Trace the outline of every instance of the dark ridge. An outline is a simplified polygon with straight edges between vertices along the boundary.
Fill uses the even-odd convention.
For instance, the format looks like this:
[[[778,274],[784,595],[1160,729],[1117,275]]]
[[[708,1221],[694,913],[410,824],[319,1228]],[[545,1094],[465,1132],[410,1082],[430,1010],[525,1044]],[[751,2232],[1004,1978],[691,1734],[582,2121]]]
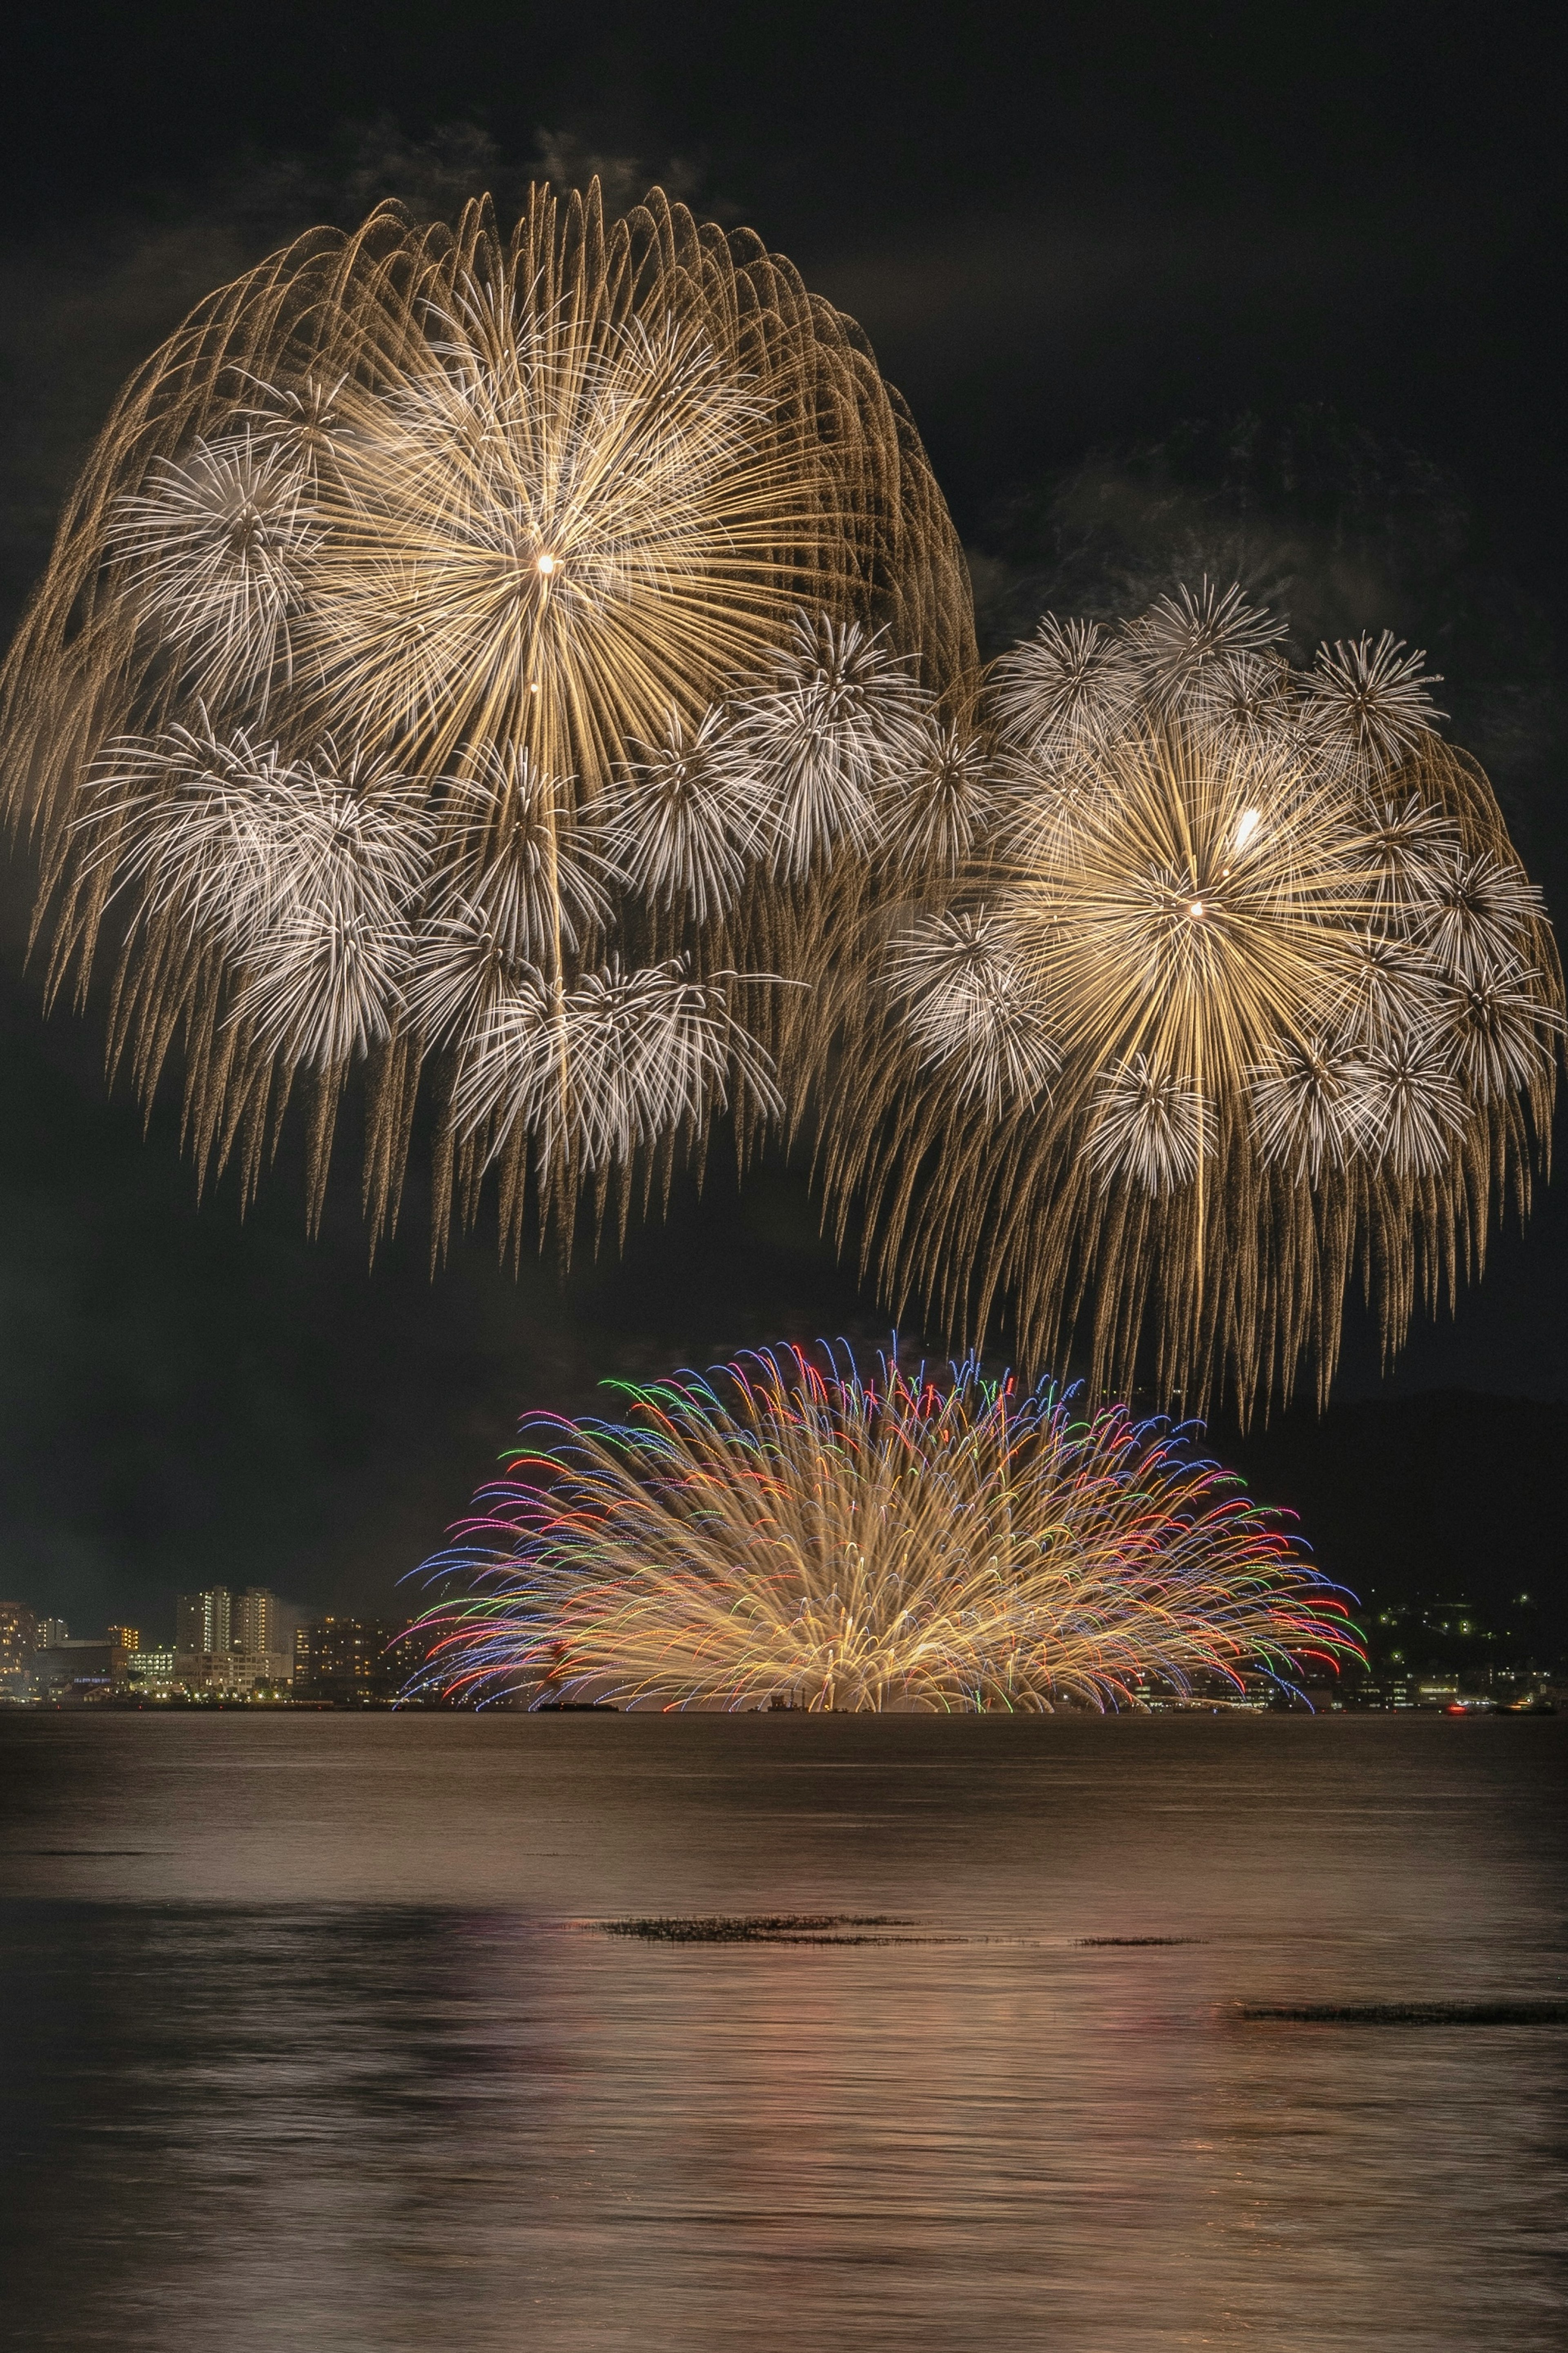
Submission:
[[[1568,2024],[1568,1999],[1458,2002],[1263,2005],[1243,2005],[1239,2014],[1245,2021],[1381,2025],[1525,2025]]]
[[[1420,1600],[1465,1599],[1500,1639],[1489,1651],[1499,1662],[1517,1656],[1549,1669],[1568,1646],[1568,1574],[1559,1466],[1568,1452],[1568,1405],[1461,1391],[1427,1391],[1405,1397],[1335,1400],[1321,1417],[1305,1401],[1240,1435],[1224,1428],[1212,1432],[1215,1451],[1243,1472],[1256,1495],[1300,1513],[1320,1568],[1359,1593],[1369,1617]],[[1396,1639],[1411,1664],[1484,1664],[1489,1646],[1459,1653],[1422,1625],[1419,1612]],[[1478,1464],[1507,1465],[1507,1477],[1478,1476]]]
[[[658,1917],[592,1923],[602,1934],[670,1943],[737,1943],[772,1941],[796,1941],[840,1928],[868,1929],[912,1926],[915,1923],[891,1915],[782,1915],[698,1917]]]
[[[1163,1947],[1193,1946],[1204,1943],[1205,1939],[1184,1936],[1089,1936],[1073,1940],[1079,1947],[1117,1947],[1138,1948]]]
[[[943,1946],[1008,1940],[978,1939],[957,1935],[924,1934],[823,1934],[801,1932],[745,1940],[766,1944],[836,1947],[871,1946],[877,1947]]]

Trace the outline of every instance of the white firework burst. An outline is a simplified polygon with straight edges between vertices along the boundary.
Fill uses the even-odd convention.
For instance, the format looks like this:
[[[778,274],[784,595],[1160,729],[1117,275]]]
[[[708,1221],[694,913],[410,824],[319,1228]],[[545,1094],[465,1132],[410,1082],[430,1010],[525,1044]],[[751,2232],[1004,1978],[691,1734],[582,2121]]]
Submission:
[[[311,372],[268,381],[247,370],[239,372],[249,395],[236,412],[258,443],[279,444],[287,454],[300,460],[313,476],[333,461],[347,419],[342,396],[349,379],[346,371],[332,379]]]
[[[994,709],[1007,737],[1028,759],[1054,767],[1093,744],[1125,718],[1136,696],[1140,675],[1124,640],[1094,620],[1061,619],[1048,613],[1039,621],[1034,636],[997,659],[993,674]]]
[[[1006,928],[991,914],[957,913],[925,917],[911,924],[896,942],[889,962],[889,983],[925,1067],[957,1071],[960,1098],[982,1103],[991,1113],[1005,1105],[1029,1106],[1046,1096],[1060,1062]]]
[[[885,786],[880,825],[882,844],[897,866],[904,871],[952,875],[960,871],[973,855],[995,815],[998,797],[981,742],[963,728],[931,718],[923,728],[917,764]]]
[[[748,847],[783,878],[797,882],[842,847],[865,853],[875,845],[882,795],[918,765],[922,752],[925,702],[905,661],[889,650],[884,631],[797,615],[790,642],[775,658],[772,682],[738,702],[721,743],[722,768],[737,817],[745,826]]]
[[[1157,709],[1174,710],[1194,700],[1202,702],[1240,655],[1262,656],[1286,634],[1286,624],[1249,605],[1235,584],[1222,593],[1205,576],[1195,594],[1184,584],[1173,596],[1162,596],[1127,629],[1125,641],[1140,671],[1142,687]]]
[[[250,935],[258,907],[271,885],[276,807],[288,800],[289,769],[275,743],[259,743],[243,727],[218,734],[204,712],[196,728],[175,725],[155,737],[121,737],[103,747],[89,780],[89,808],[75,824],[86,842],[85,871],[112,876],[111,897],[136,896],[135,923],[173,913],[190,934],[234,950]]]
[[[213,702],[251,698],[264,711],[269,689],[291,675],[294,634],[310,560],[322,535],[311,500],[310,466],[280,443],[244,433],[196,442],[183,461],[158,458],[150,471],[149,488],[120,497],[105,531],[106,550],[122,568],[125,591],[180,652],[193,691]]]
[[[635,747],[641,755],[623,772],[605,848],[632,887],[663,908],[682,908],[700,923],[728,915],[743,882],[751,828],[737,807],[737,797],[720,756],[724,722],[722,707],[715,705],[691,728],[672,707],[662,744]]]
[[[256,828],[268,853],[231,925],[232,949],[242,984],[231,1018],[249,1025],[259,1045],[289,1068],[332,1069],[365,1052],[396,1028],[414,946],[413,910],[426,881],[430,831],[423,788],[355,754],[342,761],[329,740],[312,758],[279,771]]]
[[[625,879],[598,846],[599,837],[576,814],[572,780],[548,775],[524,746],[480,747],[470,777],[446,780],[442,823],[444,849],[428,894],[407,993],[409,1024],[427,1045],[439,1047],[473,1035],[527,966],[555,972],[564,955],[576,955],[612,922],[612,887]]]
[[[1450,1166],[1457,1139],[1466,1125],[1469,1111],[1441,1036],[1401,1035],[1367,1053],[1362,1105],[1361,1146],[1371,1160],[1400,1177],[1436,1177]]]
[[[1424,653],[1405,654],[1405,642],[1385,629],[1374,643],[1369,636],[1320,647],[1312,670],[1302,681],[1305,724],[1322,746],[1379,773],[1396,765],[1445,715],[1434,705],[1427,689],[1441,678],[1423,671]]]
[[[1486,1103],[1538,1083],[1551,1071],[1553,1040],[1563,1035],[1563,1017],[1544,996],[1541,975],[1518,965],[1510,970],[1500,970],[1474,981],[1451,985],[1443,991],[1447,1012],[1445,1038],[1454,1070],[1478,1102]]]
[[[1142,1052],[1135,1052],[1101,1075],[1093,1090],[1091,1124],[1084,1148],[1089,1164],[1103,1185],[1125,1176],[1152,1195],[1166,1194],[1194,1181],[1201,1161],[1215,1149],[1202,1092],[1194,1082],[1162,1070]]]
[[[1430,1036],[1441,1018],[1440,978],[1431,955],[1400,931],[1386,933],[1370,927],[1346,944],[1336,985],[1323,1008],[1333,1032],[1357,1051],[1384,1046],[1404,1036]]]
[[[1482,984],[1517,965],[1529,930],[1544,913],[1542,896],[1516,862],[1485,849],[1473,853],[1456,848],[1432,867],[1418,934],[1443,976],[1468,985]]]
[[[682,1131],[698,1129],[742,1094],[766,1117],[782,1110],[766,1053],[733,1015],[724,987],[694,980],[684,959],[627,971],[616,960],[563,989],[531,968],[501,995],[479,1027],[456,1087],[455,1112],[459,1134],[487,1136],[492,1159],[521,1125],[542,1173],[566,1159],[587,1173],[629,1160],[637,1150]]]
[[[1204,667],[1194,688],[1194,701],[1205,721],[1238,741],[1255,741],[1294,724],[1297,714],[1294,672],[1279,651],[1260,652],[1243,648],[1223,654]]]
[[[515,957],[544,965],[558,961],[563,949],[574,954],[611,919],[611,887],[625,879],[599,845],[600,836],[577,815],[573,780],[549,774],[525,746],[506,744],[476,748],[468,776],[448,782],[442,815],[443,858],[431,903],[437,918],[459,901],[481,912]]]
[[[1363,812],[1364,839],[1356,857],[1378,880],[1380,898],[1393,919],[1419,913],[1442,887],[1443,877],[1459,846],[1457,826],[1447,813],[1413,793],[1401,798],[1372,797]]]
[[[443,902],[443,913],[426,915],[418,931],[405,995],[407,1023],[425,1047],[434,1050],[472,1041],[507,992],[521,981],[526,969],[509,934],[486,910],[457,896]]]
[[[1368,1073],[1364,1055],[1342,1038],[1281,1041],[1271,1060],[1256,1067],[1251,1074],[1250,1093],[1255,1134],[1264,1160],[1316,1182],[1328,1170],[1340,1166],[1360,1147],[1368,1114]]]

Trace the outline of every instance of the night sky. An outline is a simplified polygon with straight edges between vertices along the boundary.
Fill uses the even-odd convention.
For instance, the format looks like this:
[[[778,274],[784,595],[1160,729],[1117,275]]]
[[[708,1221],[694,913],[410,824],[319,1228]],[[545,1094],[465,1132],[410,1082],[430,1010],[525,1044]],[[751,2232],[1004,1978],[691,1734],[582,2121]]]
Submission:
[[[0,253],[0,356],[9,427],[0,462],[0,595],[6,633],[46,558],[55,511],[121,380],[205,291],[318,218],[350,222],[387,194],[438,215],[488,185],[506,206],[535,169],[569,181],[597,168],[623,201],[657,178],[702,213],[752,227],[868,330],[886,374],[909,396],[972,557],[988,651],[1044,609],[1112,609],[1207,567],[1290,609],[1300,644],[1385,624],[1430,649],[1456,736],[1488,763],[1521,851],[1558,914],[1566,904],[1563,515],[1560,51],[1554,12],[1116,5],[345,6],[269,5],[35,9],[12,40]],[[90,1630],[121,1613],[166,1634],[176,1588],[264,1580],[300,1601],[392,1609],[394,1579],[432,1548],[528,1405],[584,1408],[600,1374],[646,1374],[772,1339],[844,1331],[874,1347],[888,1316],[819,1239],[804,1175],[774,1165],[737,1184],[721,1162],[618,1253],[500,1270],[482,1232],[430,1280],[419,1194],[371,1269],[347,1154],[320,1240],[306,1241],[291,1146],[243,1223],[229,1187],[200,1204],[169,1107],[151,1122],[103,1085],[100,1021],[61,1006],[45,1025],[25,951],[31,875],[16,855],[2,886],[0,1176],[0,1589]],[[1419,1329],[1388,1385],[1365,1334],[1351,1331],[1341,1392],[1352,1400],[1445,1390],[1568,1402],[1568,1189],[1555,1189],[1524,1237],[1509,1233],[1455,1321]],[[1405,1402],[1390,1426],[1418,1450],[1424,1424]],[[1332,1482],[1331,1423],[1311,1476]]]

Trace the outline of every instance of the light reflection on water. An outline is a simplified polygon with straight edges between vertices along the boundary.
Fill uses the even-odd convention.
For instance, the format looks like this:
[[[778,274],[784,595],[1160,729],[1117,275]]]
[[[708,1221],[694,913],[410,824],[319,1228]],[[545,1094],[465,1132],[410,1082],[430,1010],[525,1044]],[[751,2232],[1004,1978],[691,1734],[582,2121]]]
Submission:
[[[1551,1722],[342,1717],[0,1715],[6,2105],[6,2332],[17,2348],[706,2348],[1058,2347],[1083,2353],[1234,2343],[1278,2348],[1557,2347],[1563,2338],[1564,2028],[1246,2023],[1240,2003],[1515,1999],[1568,1994],[1562,1725]],[[949,1941],[816,1945],[648,1945],[582,1924],[631,1914],[893,1913]],[[1197,1940],[1153,1947],[1078,1941],[1153,1936]]]

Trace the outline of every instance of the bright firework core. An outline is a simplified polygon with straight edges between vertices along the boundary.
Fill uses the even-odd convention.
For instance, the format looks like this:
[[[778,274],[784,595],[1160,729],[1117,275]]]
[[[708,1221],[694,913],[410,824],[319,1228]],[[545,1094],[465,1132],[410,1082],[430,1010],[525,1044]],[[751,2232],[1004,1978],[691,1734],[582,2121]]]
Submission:
[[[453,1588],[422,1622],[432,1646],[420,1686],[461,1702],[605,1697],[625,1705],[754,1707],[782,1699],[811,1710],[1142,1708],[1154,1698],[1237,1703],[1259,1682],[1289,1688],[1306,1662],[1331,1669],[1362,1652],[1341,1591],[1321,1577],[1279,1514],[1256,1505],[1231,1474],[1194,1452],[1195,1428],[1133,1421],[1124,1406],[1085,1414],[1071,1392],[985,1380],[972,1358],[936,1382],[886,1357],[868,1378],[846,1350],[775,1350],[649,1388],[628,1388],[623,1423],[542,1417],[523,1426],[523,1444],[426,1574]]]

